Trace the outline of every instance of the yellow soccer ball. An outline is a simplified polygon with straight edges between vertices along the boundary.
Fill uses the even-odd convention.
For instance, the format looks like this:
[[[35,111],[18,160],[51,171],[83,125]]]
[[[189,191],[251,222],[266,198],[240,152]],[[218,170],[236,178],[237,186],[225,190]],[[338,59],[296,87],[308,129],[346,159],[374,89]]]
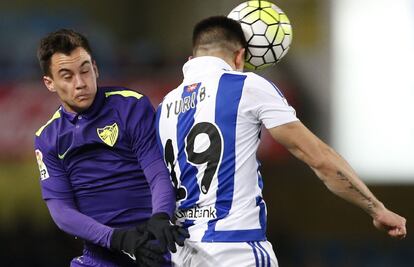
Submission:
[[[266,68],[273,65],[286,55],[290,47],[292,40],[292,28],[289,19],[281,9],[271,2],[259,0],[253,0],[242,3],[233,9],[228,15],[229,18],[239,21],[242,27],[247,42],[246,61],[245,68],[254,70]]]

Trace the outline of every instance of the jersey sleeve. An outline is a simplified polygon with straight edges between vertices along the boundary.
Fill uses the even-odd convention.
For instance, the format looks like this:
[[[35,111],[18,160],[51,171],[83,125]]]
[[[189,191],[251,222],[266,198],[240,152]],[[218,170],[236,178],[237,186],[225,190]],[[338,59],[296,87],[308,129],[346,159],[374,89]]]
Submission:
[[[110,248],[110,242],[113,231],[112,228],[98,222],[92,218],[81,213],[77,209],[74,200],[70,199],[49,199],[45,201],[52,217],[57,226],[63,231],[74,236],[79,237],[83,239],[106,248]]]
[[[53,152],[53,148],[47,146],[45,142],[39,137],[35,137],[35,152],[37,163],[39,167],[40,175],[40,182],[42,194],[43,199],[64,199],[73,198],[73,190],[67,175],[61,163],[60,163],[56,153]]]
[[[158,146],[155,124],[155,110],[146,96],[135,104],[138,104],[131,111],[131,116],[128,116],[129,127],[128,131],[132,137],[133,149],[137,156],[149,185],[152,194],[153,214],[160,212],[165,212],[171,216],[175,207],[175,197],[174,190],[171,183],[168,170],[164,164],[161,153]]]
[[[162,158],[161,154],[159,150],[156,138],[155,119],[155,111],[149,100],[146,96],[144,96],[133,104],[127,116],[127,130],[131,138],[132,143],[132,147],[140,163],[142,168],[144,169],[153,162],[158,159]]]
[[[286,99],[278,88],[271,82],[255,74],[249,75],[245,82],[246,90],[246,107],[252,116],[263,124],[268,129],[291,122],[298,120],[295,109],[289,105]]]

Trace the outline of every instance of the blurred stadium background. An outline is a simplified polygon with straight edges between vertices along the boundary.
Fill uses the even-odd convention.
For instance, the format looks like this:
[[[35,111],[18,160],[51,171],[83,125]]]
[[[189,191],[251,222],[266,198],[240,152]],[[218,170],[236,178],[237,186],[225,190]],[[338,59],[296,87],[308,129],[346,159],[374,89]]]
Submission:
[[[329,0],[279,0],[274,2],[286,12],[293,26],[293,44],[287,56],[276,66],[260,72],[277,84],[297,111],[299,118],[324,140],[340,151],[360,171],[372,190],[388,207],[408,218],[408,237],[401,241],[393,240],[372,228],[370,218],[360,210],[332,195],[306,166],[291,156],[264,133],[259,158],[263,162],[264,192],[268,207],[268,236],[274,247],[281,267],[371,266],[404,267],[414,266],[414,239],[411,232],[414,219],[414,126],[412,117],[414,94],[413,68],[414,34],[414,4],[412,0],[379,1]],[[209,15],[226,14],[242,0],[214,0],[126,1],[41,1],[17,0],[0,2],[0,248],[1,266],[68,266],[70,259],[81,253],[81,242],[59,231],[52,221],[41,198],[38,177],[38,172],[32,147],[34,132],[47,121],[58,105],[54,95],[50,94],[43,85],[35,54],[39,39],[47,33],[63,27],[76,29],[89,37],[101,72],[100,85],[122,85],[147,94],[155,107],[160,102],[164,94],[180,82],[182,65],[190,54],[191,32],[193,25],[199,20]],[[378,100],[378,95],[387,96]]]

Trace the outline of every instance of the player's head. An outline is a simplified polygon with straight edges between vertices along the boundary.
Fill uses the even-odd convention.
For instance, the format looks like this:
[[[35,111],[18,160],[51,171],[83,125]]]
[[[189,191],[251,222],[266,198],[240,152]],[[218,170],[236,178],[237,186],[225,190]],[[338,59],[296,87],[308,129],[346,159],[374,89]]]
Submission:
[[[98,71],[95,62],[92,58],[92,53],[88,41],[85,36],[72,30],[66,29],[62,29],[45,36],[41,41],[37,53],[38,58],[43,74],[43,80],[49,91],[57,93],[65,109],[70,112],[80,113],[90,107],[96,95]]]
[[[193,57],[204,56],[216,56],[221,58],[234,67],[235,69],[242,70],[244,65],[244,55],[247,44],[240,23],[224,16],[214,16],[205,19],[196,24],[193,31]]]

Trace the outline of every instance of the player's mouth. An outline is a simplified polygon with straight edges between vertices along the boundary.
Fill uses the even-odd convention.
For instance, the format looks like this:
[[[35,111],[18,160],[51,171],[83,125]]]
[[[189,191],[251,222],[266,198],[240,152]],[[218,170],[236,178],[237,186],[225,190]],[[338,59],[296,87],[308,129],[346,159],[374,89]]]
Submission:
[[[90,95],[88,94],[81,94],[83,95],[78,95],[74,98],[78,101],[84,101],[89,99],[90,97]]]

